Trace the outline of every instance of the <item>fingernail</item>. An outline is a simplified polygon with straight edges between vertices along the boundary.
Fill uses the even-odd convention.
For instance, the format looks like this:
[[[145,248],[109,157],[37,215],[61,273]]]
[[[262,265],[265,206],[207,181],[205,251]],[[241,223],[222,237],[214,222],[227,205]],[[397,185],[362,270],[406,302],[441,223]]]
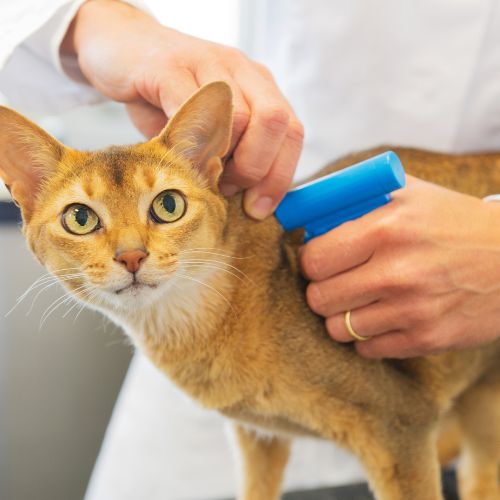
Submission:
[[[225,183],[221,184],[219,189],[222,195],[227,196],[225,197],[230,197],[237,193],[240,189],[238,186],[232,184],[226,183],[228,184]]]
[[[251,216],[259,220],[266,218],[272,212],[274,204],[273,198],[268,196],[264,196],[257,199],[250,205],[249,210]]]

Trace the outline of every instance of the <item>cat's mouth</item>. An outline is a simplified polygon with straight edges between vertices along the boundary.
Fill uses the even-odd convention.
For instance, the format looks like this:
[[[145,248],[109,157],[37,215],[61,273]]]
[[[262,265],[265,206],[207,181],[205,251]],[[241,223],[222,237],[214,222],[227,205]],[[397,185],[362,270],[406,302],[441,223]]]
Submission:
[[[119,295],[125,292],[132,292],[136,293],[148,288],[153,289],[157,288],[158,285],[154,284],[149,284],[142,282],[137,281],[133,281],[133,282],[126,286],[122,288],[115,291],[116,294]]]

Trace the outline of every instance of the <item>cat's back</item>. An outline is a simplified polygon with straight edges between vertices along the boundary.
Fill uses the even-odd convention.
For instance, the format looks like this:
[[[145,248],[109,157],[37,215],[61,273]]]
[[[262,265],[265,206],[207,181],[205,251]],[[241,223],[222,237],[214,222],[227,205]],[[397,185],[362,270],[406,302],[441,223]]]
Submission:
[[[247,321],[259,329],[255,334],[259,338],[259,349],[269,352],[275,367],[289,371],[300,379],[331,387],[335,392],[350,378],[349,387],[353,387],[352,380],[359,380],[359,387],[377,382],[387,386],[398,380],[409,387],[420,381],[423,385],[434,384],[445,390],[459,391],[486,369],[486,359],[496,361],[500,356],[500,342],[484,348],[405,361],[377,361],[361,359],[351,345],[338,344],[330,338],[324,325],[324,320],[313,313],[305,301],[306,282],[300,272],[298,251],[303,242],[303,232],[285,233],[273,216],[262,222],[253,221],[243,214],[241,197],[234,197],[229,203],[230,222],[227,229],[227,237],[234,242],[239,261],[235,261],[256,285],[253,289],[242,287],[236,295],[236,301]],[[477,196],[500,192],[500,156],[495,154],[453,156],[411,149],[382,147],[343,158],[325,168],[319,176],[356,163],[388,149],[393,149],[400,157],[407,173],[450,188]],[[245,327],[245,335],[251,335],[250,330]]]
[[[312,178],[318,178],[327,174],[347,167],[389,150],[393,151],[398,155],[407,174],[464,193],[481,198],[491,194],[500,193],[500,152],[493,152],[462,154],[450,154],[419,149],[390,146],[381,146],[376,148],[344,156],[328,165]]]

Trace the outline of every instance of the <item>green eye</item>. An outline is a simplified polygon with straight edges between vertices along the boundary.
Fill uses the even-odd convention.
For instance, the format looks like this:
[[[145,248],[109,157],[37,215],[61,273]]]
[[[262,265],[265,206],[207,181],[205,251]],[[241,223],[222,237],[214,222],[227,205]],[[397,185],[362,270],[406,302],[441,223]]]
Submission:
[[[101,227],[99,218],[93,210],[86,206],[81,204],[74,204],[67,207],[62,217],[62,224],[65,230],[72,234],[79,235],[83,235],[88,234],[100,228]]]
[[[186,203],[184,198],[178,191],[168,190],[159,194],[154,200],[151,206],[150,211],[151,218],[158,223],[168,223],[175,222],[183,216],[186,210]]]

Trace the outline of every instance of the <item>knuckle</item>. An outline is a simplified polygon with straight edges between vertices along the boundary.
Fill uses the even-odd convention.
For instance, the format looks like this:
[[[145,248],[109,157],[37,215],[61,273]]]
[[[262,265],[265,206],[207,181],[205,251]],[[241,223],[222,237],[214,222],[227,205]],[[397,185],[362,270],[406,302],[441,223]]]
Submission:
[[[374,235],[376,239],[380,242],[386,242],[390,240],[392,235],[393,228],[390,224],[387,217],[383,217],[377,221],[373,226]]]
[[[313,284],[309,284],[306,290],[306,298],[309,305],[314,312],[321,314],[321,313],[326,302],[326,299],[322,290],[317,284],[311,283]]]
[[[436,350],[437,346],[436,336],[432,330],[428,331],[424,331],[420,332],[414,336],[413,343],[414,347],[422,354],[430,354]]]
[[[241,134],[247,127],[249,123],[250,119],[250,115],[248,112],[241,110],[235,110],[233,114],[233,129],[235,133]]]
[[[269,80],[275,81],[272,73],[268,67],[260,63],[256,62],[255,61],[255,66],[257,70],[261,75],[262,76]]]
[[[425,281],[423,282],[421,270],[417,270],[413,265],[409,265],[404,262],[403,261],[399,267],[398,265],[397,272],[397,276],[399,283],[399,290],[409,292],[414,291],[420,287],[422,283],[423,283],[425,287]]]
[[[378,276],[373,280],[366,283],[367,287],[372,291],[379,290],[383,293],[390,293],[397,289],[397,282],[396,275],[391,272],[380,272]]]
[[[393,293],[397,293],[408,292],[414,289],[416,283],[419,278],[415,273],[412,267],[408,264],[404,258],[400,259],[394,259],[386,270],[380,273],[381,287],[384,292]]]
[[[220,50],[222,55],[219,57],[222,57],[225,61],[228,57],[234,64],[234,60],[239,62],[243,59],[247,60],[247,56],[239,49],[235,47],[228,46],[218,45],[219,50]]]
[[[284,192],[288,189],[291,184],[293,177],[293,172],[287,171],[281,171],[277,170],[272,172],[269,176],[269,178],[273,186],[274,190],[285,193]]]
[[[342,331],[340,325],[342,325],[342,319],[336,316],[331,316],[326,319],[325,323],[325,327],[329,335],[335,340],[339,342],[350,342],[352,339],[344,337],[346,335],[342,335]]]
[[[304,139],[305,133],[303,124],[297,120],[293,120],[289,123],[288,128],[287,137],[292,141],[302,146]]]
[[[324,257],[321,251],[312,244],[315,242],[311,242],[304,247],[301,253],[301,267],[303,272],[305,276],[313,280],[317,280],[321,279],[322,275],[322,271],[324,267]]]
[[[272,107],[262,111],[257,117],[258,124],[266,129],[274,133],[280,133],[284,131],[287,127],[290,119],[288,112],[284,108],[280,107]]]
[[[392,268],[380,270],[374,278],[367,282],[367,287],[373,292],[380,292],[387,295],[392,295],[399,294],[405,288],[404,281],[404,276],[398,272],[398,271],[391,267]]]
[[[407,317],[409,321],[415,325],[421,325],[435,320],[439,316],[440,312],[439,308],[436,302],[427,300],[421,300],[413,303],[412,307],[407,311]]]
[[[234,177],[248,185],[247,187],[254,185],[259,182],[262,178],[264,173],[258,166],[247,160],[246,162],[241,161],[240,156],[237,150],[233,157],[234,161],[233,166],[232,173],[231,177],[235,178]]]
[[[420,305],[414,304],[407,312],[406,316],[409,323],[414,325],[416,324],[420,324],[426,321],[427,317],[427,314],[424,308]]]
[[[335,327],[334,321],[334,317],[330,317],[326,319],[325,323],[325,327],[328,333],[331,337],[335,339],[336,337],[337,330]]]

